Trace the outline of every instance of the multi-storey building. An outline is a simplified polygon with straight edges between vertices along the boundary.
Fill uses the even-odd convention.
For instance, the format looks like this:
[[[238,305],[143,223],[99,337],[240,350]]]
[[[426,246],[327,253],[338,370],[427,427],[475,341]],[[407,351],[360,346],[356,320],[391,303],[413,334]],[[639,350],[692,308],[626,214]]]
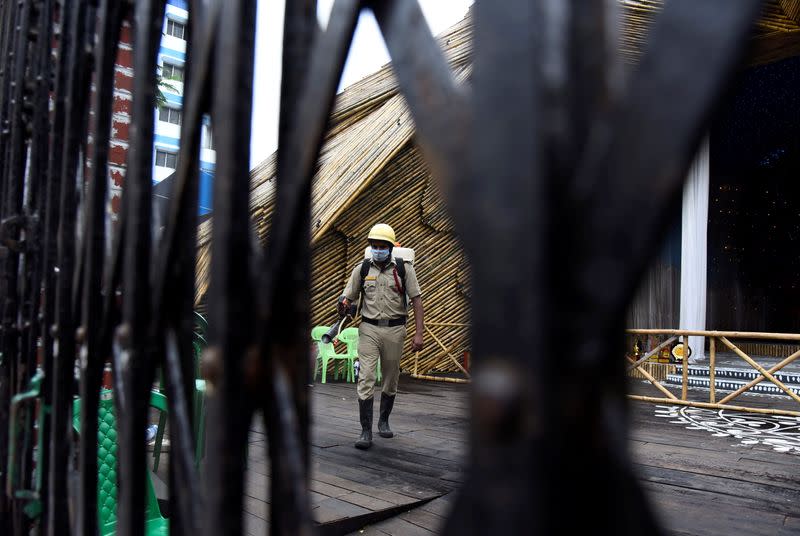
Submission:
[[[188,10],[187,2],[183,0],[168,0],[161,44],[158,56],[158,67],[161,81],[160,90],[164,98],[155,113],[155,138],[153,174],[153,180],[157,183],[169,177],[175,172],[180,141],[180,134],[183,117],[182,111],[184,75],[184,66],[186,57]],[[212,134],[208,118],[204,121],[201,139],[200,170],[200,190],[199,211],[201,215],[206,214],[211,211],[211,185],[216,161]]]
[[[160,90],[163,100],[154,112],[155,132],[152,175],[154,183],[161,183],[175,172],[179,147],[182,116],[188,14],[188,3],[184,0],[167,0],[166,15],[158,58],[158,70],[161,81]],[[115,213],[119,213],[121,188],[124,178],[128,147],[131,106],[131,93],[133,82],[133,66],[131,25],[127,20],[124,24],[116,65],[114,109],[110,158],[111,210]],[[202,128],[200,166],[201,171],[199,213],[203,215],[209,213],[211,208],[211,187],[215,165],[215,154],[210,124],[206,119]]]

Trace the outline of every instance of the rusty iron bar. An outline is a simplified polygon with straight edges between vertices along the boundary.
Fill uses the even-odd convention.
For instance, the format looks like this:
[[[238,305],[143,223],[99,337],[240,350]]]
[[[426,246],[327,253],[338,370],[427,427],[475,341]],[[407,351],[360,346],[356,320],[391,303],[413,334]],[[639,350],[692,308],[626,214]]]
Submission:
[[[199,529],[203,502],[195,457],[195,443],[191,394],[195,391],[195,360],[192,345],[195,247],[197,222],[197,200],[199,188],[199,168],[200,134],[204,114],[210,112],[210,76],[216,43],[214,37],[220,5],[216,2],[206,10],[200,1],[190,3],[190,17],[187,28],[187,53],[184,74],[184,101],[181,131],[181,143],[176,172],[175,186],[170,202],[166,225],[162,232],[155,263],[153,290],[153,312],[150,325],[151,337],[156,342],[157,360],[164,372],[167,396],[170,402],[171,458],[169,477],[170,498],[176,502],[176,515],[172,516],[170,527],[178,534],[196,534]]]
[[[80,464],[80,485],[76,534],[95,534],[98,529],[97,509],[98,482],[97,446],[99,398],[104,368],[109,354],[103,352],[101,333],[103,313],[102,279],[106,237],[105,215],[108,185],[108,160],[111,129],[115,65],[124,11],[120,2],[112,0],[103,0],[100,7],[95,49],[96,67],[96,89],[92,106],[95,113],[94,128],[94,147],[86,204],[84,210],[82,295],[80,301],[82,315],[77,342],[80,354],[80,378],[81,416],[79,448]]]
[[[36,13],[32,4],[19,4],[17,8],[12,58],[8,72],[9,84],[6,95],[9,99],[6,119],[3,125],[3,132],[8,131],[8,140],[3,159],[3,183],[5,195],[0,230],[3,245],[6,249],[6,284],[3,315],[2,352],[10,361],[7,386],[0,398],[4,401],[6,393],[10,396],[27,390],[28,382],[35,372],[35,358],[26,351],[31,330],[29,296],[36,256],[30,254],[29,242],[33,237],[31,197],[39,189],[32,182],[28,167],[31,132],[33,87],[31,83],[29,66],[35,53],[33,43]],[[30,522],[23,513],[24,502],[15,500],[15,489],[31,490],[33,454],[33,412],[25,407],[18,422],[11,422],[12,426],[22,425],[21,433],[17,434],[13,445],[10,437],[0,439],[8,449],[9,456],[0,458],[9,465],[3,470],[5,488],[9,493],[12,530],[19,532],[29,529]]]
[[[437,177],[447,194],[451,195],[457,190],[459,178],[455,165],[465,152],[470,121],[467,88],[457,86],[441,50],[432,36],[417,0],[400,1],[388,0],[370,2],[386,42],[402,92],[408,103],[415,122],[417,139],[432,170],[432,174]]]
[[[206,503],[202,525],[204,534],[240,534],[242,530],[242,510],[244,486],[244,455],[253,409],[253,393],[262,385],[246,385],[246,380],[260,377],[250,368],[258,362],[253,346],[255,302],[251,288],[255,277],[253,270],[253,240],[249,216],[249,167],[255,22],[255,3],[244,0],[228,1],[219,12],[216,48],[214,58],[216,69],[213,85],[212,118],[217,156],[214,190],[214,216],[212,224],[211,275],[209,294],[209,348],[206,355],[208,430],[206,461]]]
[[[42,320],[41,335],[45,375],[45,400],[52,409],[49,431],[50,441],[47,481],[49,510],[46,511],[48,536],[72,533],[68,514],[69,508],[67,491],[69,446],[65,441],[66,418],[63,414],[65,408],[56,406],[57,393],[68,389],[69,378],[56,377],[55,339],[58,252],[57,236],[60,218],[60,196],[62,179],[61,174],[65,133],[64,128],[67,110],[67,94],[70,50],[73,45],[71,25],[66,24],[66,14],[71,13],[75,6],[75,0],[64,0],[59,9],[54,9],[53,17],[59,16],[61,21],[57,34],[58,46],[53,102],[54,110],[50,128],[52,135],[48,161],[48,178],[46,208],[43,235],[43,252],[44,276],[42,296]]]
[[[267,431],[270,437],[269,454],[277,473],[272,482],[272,497],[281,497],[271,505],[273,523],[271,533],[278,534],[291,530],[304,534],[311,533],[311,518],[308,494],[308,395],[304,387],[310,372],[307,357],[308,296],[310,275],[309,225],[311,182],[334,100],[336,88],[342,72],[362,3],[356,0],[339,0],[334,4],[327,29],[316,37],[315,2],[300,4],[287,2],[285,27],[279,156],[278,209],[268,242],[268,261],[261,287],[260,317],[262,324],[258,341],[269,387],[260,401],[266,417]],[[284,303],[291,304],[287,315],[276,314]]]
[[[74,374],[76,355],[76,331],[80,320],[75,314],[75,300],[78,253],[76,246],[77,218],[81,184],[85,167],[82,147],[87,134],[89,93],[91,80],[89,48],[94,39],[94,20],[97,10],[89,1],[79,0],[62,22],[70,26],[71,45],[66,59],[68,71],[66,81],[64,136],[60,174],[59,222],[57,236],[56,323],[54,330],[57,343],[54,372],[55,386],[53,401],[53,439],[69,446],[72,436],[72,400],[75,393]],[[79,462],[95,472],[89,476],[82,472],[79,478],[84,486],[93,485],[94,490],[83,490],[78,500],[78,519],[73,526],[81,531],[83,521],[94,522],[96,510],[87,514],[81,498],[96,495],[96,454],[84,453]],[[97,401],[85,400],[82,409],[83,416],[95,417],[89,427],[96,439]],[[68,448],[60,454],[65,456],[69,454]],[[61,470],[66,478],[67,468]]]
[[[8,40],[6,47],[8,66],[4,73],[3,87],[4,107],[0,132],[3,139],[0,188],[0,206],[5,247],[4,272],[4,288],[2,306],[2,347],[3,361],[0,379],[0,404],[2,408],[0,415],[3,425],[8,424],[10,399],[19,389],[19,333],[17,323],[18,293],[17,282],[19,259],[19,228],[17,223],[21,202],[22,178],[19,174],[18,163],[22,157],[14,154],[23,151],[21,145],[15,152],[15,144],[20,145],[21,107],[13,104],[20,98],[23,81],[20,65],[24,69],[20,42],[24,43],[24,37],[19,30],[21,6],[17,7],[8,6],[7,18]],[[0,514],[3,520],[1,527],[14,528],[19,517],[10,498],[0,502]],[[9,445],[8,426],[1,426],[0,431],[0,460],[6,460],[10,451],[17,450],[19,445]],[[16,476],[3,469],[0,483],[4,491]]]
[[[275,470],[275,478],[268,484],[272,498],[270,506],[270,534],[310,534],[313,524],[308,491],[310,452],[310,417],[307,379],[310,375],[309,361],[303,357],[309,354],[307,328],[309,320],[310,255],[308,245],[310,238],[310,177],[295,172],[298,147],[292,145],[291,135],[300,128],[299,107],[308,105],[302,100],[313,73],[309,72],[310,57],[315,41],[319,41],[316,0],[287,0],[285,4],[277,166],[277,204],[283,206],[287,197],[299,196],[295,212],[277,211],[273,228],[288,226],[294,238],[287,243],[286,263],[271,266],[259,283],[266,294],[268,285],[277,280],[284,282],[275,289],[274,303],[286,304],[284,314],[274,315],[274,309],[266,306],[261,309],[262,333],[270,335],[259,342],[263,370],[268,371],[266,379],[272,386],[259,402],[262,409],[270,439],[267,446],[267,453]],[[268,259],[271,252],[268,247],[263,257]],[[306,140],[314,144],[318,140]]]
[[[472,266],[474,296],[493,296],[472,313],[474,361],[471,405],[473,409],[470,473],[455,508],[470,515],[449,517],[444,534],[511,533],[526,525],[531,533],[546,533],[543,517],[546,507],[533,487],[543,476],[535,455],[534,427],[524,421],[534,418],[532,409],[543,406],[534,397],[541,392],[541,375],[534,361],[526,368],[524,348],[536,348],[545,355],[540,327],[546,318],[540,317],[546,290],[542,261],[547,206],[542,180],[541,122],[536,120],[541,111],[540,79],[534,67],[541,59],[537,51],[538,34],[529,30],[543,24],[537,3],[517,0],[501,4],[477,1],[473,9],[475,54],[473,68],[472,123],[464,156],[471,162],[455,172],[464,174],[461,194],[453,200],[452,214]],[[514,263],[496,263],[492,259],[514,259]],[[511,265],[527,267],[520,271]]]
[[[29,241],[32,245],[31,251],[36,260],[28,299],[30,303],[30,324],[27,350],[32,358],[38,360],[43,320],[42,290],[48,267],[45,263],[44,241],[48,186],[50,180],[48,164],[50,136],[49,122],[50,116],[50,99],[52,80],[52,68],[51,64],[53,23],[53,0],[43,0],[38,7],[38,22],[36,43],[37,51],[33,61],[35,93],[33,100],[34,111],[30,155],[30,173],[32,182],[36,184],[36,199],[32,200],[31,207],[34,212],[34,223]],[[50,432],[51,392],[47,387],[47,374],[50,370],[45,362],[41,362],[46,379],[41,387],[42,399],[40,411],[44,413],[39,431],[41,450],[37,453],[38,492],[43,512],[48,512],[48,500]],[[42,515],[40,533],[47,534],[47,517]]]
[[[49,2],[42,1],[31,3],[28,33],[27,68],[23,103],[25,136],[28,147],[27,169],[24,184],[22,217],[23,245],[23,261],[20,267],[20,309],[19,322],[22,336],[21,357],[25,370],[19,390],[27,390],[38,366],[38,354],[37,349],[40,327],[38,310],[42,277],[41,224],[44,212],[43,193],[46,187],[46,166],[48,145],[49,60],[52,45],[50,40],[52,20]],[[46,488],[43,478],[47,470],[47,437],[40,441],[36,460],[34,456],[34,442],[41,433],[47,435],[48,422],[43,419],[41,428],[34,434],[35,406],[31,405],[25,415],[24,430],[24,441],[20,455],[21,489],[31,491],[25,499],[20,498],[20,507],[27,508],[46,501]],[[51,408],[42,404],[38,410],[46,419]]]
[[[156,104],[156,61],[165,13],[165,0],[143,0],[134,5],[134,79],[130,144],[125,184],[126,220],[122,261],[122,322],[115,334],[117,346],[114,357],[115,393],[114,399],[118,425],[119,492],[117,533],[123,536],[134,536],[144,531],[146,460],[145,432],[149,405],[149,394],[155,371],[153,343],[149,338],[149,323],[152,307],[150,283],[152,243],[152,169],[154,130],[153,110]]]

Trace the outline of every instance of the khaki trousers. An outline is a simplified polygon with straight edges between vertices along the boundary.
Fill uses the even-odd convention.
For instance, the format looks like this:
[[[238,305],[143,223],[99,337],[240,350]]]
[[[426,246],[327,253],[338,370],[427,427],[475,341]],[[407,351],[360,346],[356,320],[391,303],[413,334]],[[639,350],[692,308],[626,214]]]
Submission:
[[[383,386],[382,393],[391,396],[396,394],[399,377],[399,365],[402,355],[406,332],[406,326],[382,327],[362,322],[359,327],[358,353],[360,364],[357,392],[359,399],[365,400],[373,396],[376,379],[378,361],[380,361]]]

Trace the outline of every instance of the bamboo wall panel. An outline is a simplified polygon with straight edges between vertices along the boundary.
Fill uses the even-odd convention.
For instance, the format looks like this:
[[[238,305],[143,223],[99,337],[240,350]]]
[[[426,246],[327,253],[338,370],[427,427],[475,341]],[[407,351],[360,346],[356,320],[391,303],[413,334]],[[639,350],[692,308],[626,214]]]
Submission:
[[[468,269],[463,252],[446,212],[445,205],[419,151],[413,143],[409,143],[359,197],[348,207],[334,225],[334,229],[349,237],[348,258],[350,270],[362,261],[369,228],[376,222],[386,222],[393,226],[400,243],[415,250],[416,257],[415,266],[422,290],[427,322],[469,323],[469,300],[462,281],[467,277]],[[426,336],[426,347],[420,356],[419,371],[457,371],[457,367],[430,336]],[[468,347],[468,333],[466,327],[449,327],[435,330],[436,335],[459,359]],[[413,333],[413,320],[409,320],[408,339],[401,367],[410,370],[414,356],[410,349],[410,340]],[[428,225],[425,204],[439,213],[436,227]]]

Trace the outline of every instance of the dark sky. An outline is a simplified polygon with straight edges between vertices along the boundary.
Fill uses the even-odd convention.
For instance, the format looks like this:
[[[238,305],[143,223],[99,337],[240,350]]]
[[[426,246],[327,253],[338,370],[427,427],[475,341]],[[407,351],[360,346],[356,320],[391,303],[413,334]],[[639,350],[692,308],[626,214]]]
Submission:
[[[779,160],[800,149],[800,67],[800,58],[793,58],[772,64],[749,69],[739,76],[718,114],[712,133],[715,144],[715,164],[723,170],[737,169],[742,166],[775,165]]]

